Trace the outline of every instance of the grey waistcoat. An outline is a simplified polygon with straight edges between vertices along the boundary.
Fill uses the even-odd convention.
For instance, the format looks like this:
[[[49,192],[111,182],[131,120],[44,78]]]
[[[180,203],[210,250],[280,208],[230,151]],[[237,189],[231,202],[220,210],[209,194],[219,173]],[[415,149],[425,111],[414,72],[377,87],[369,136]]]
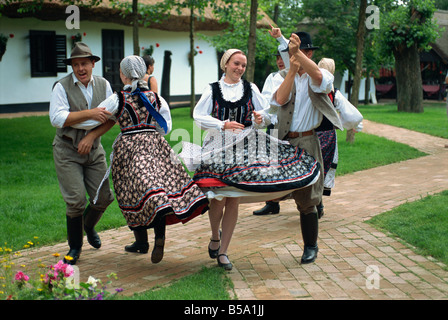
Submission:
[[[315,93],[308,84],[308,93],[314,107],[320,112],[327,117],[332,124],[338,129],[343,129],[342,124],[336,111],[330,99],[327,94],[323,93]],[[295,82],[294,82],[291,90],[292,96],[289,102],[279,108],[277,112],[277,116],[278,120],[274,128],[278,130],[278,138],[284,140],[290,129],[294,109],[295,105],[296,89]],[[289,70],[285,69],[279,72],[284,79],[288,71]]]
[[[79,87],[72,81],[72,74],[70,74],[58,81],[64,88],[66,92],[70,108],[70,112],[86,110],[89,109],[88,103]],[[94,76],[94,82],[91,108],[96,108],[102,101],[106,99],[106,91],[107,81],[102,77]],[[86,135],[87,131],[70,127],[66,127],[62,128],[58,128],[56,131],[57,136],[62,137],[64,136],[70,138],[73,142],[73,146],[77,148],[79,141]],[[92,147],[97,148],[100,142],[100,138],[97,138]]]

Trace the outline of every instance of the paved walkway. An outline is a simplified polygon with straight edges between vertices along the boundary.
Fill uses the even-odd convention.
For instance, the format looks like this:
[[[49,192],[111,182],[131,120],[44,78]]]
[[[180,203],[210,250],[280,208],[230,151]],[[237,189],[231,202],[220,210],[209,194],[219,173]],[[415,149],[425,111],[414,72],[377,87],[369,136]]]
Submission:
[[[448,189],[448,140],[392,127],[364,121],[364,132],[382,136],[410,145],[429,154],[428,156],[338,177],[331,197],[325,199],[325,216],[320,220],[319,255],[315,263],[307,265],[299,264],[303,246],[300,232],[299,217],[292,199],[281,203],[281,214],[259,217],[251,215],[253,210],[260,208],[262,204],[245,204],[240,206],[240,216],[228,254],[235,267],[228,273],[234,285],[234,297],[238,299],[286,300],[293,299],[325,300],[330,299],[448,299],[448,267],[429,257],[419,255],[413,248],[374,228],[365,222],[371,217],[407,202]],[[103,247],[98,250],[91,248],[85,240],[84,251],[78,264],[83,282],[89,275],[104,279],[107,274],[114,272],[119,276],[113,286],[125,288],[123,294],[129,295],[146,290],[158,285],[165,285],[184,276],[197,272],[204,266],[209,267],[216,265],[216,261],[209,258],[207,252],[209,233],[208,215],[204,215],[185,225],[175,225],[167,228],[167,240],[164,260],[158,264],[151,264],[149,255],[132,254],[124,252],[123,247],[133,242],[133,236],[127,227],[101,232]],[[55,252],[64,254],[67,250],[66,242],[43,248],[32,254],[44,261]]]

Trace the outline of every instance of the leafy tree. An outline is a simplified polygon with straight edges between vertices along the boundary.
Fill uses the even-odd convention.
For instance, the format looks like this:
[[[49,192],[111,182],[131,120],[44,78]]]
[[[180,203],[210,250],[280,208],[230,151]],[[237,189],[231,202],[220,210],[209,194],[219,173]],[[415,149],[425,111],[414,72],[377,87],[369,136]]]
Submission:
[[[245,74],[246,79],[254,82],[260,87],[266,77],[264,72],[266,64],[274,63],[273,55],[277,46],[276,42],[265,29],[256,28],[252,27],[252,36],[249,32],[250,28],[250,14],[251,0],[223,0],[219,2],[226,4],[214,7],[217,18],[222,22],[227,24],[227,28],[219,35],[205,38],[219,52],[223,52],[230,48],[237,48],[248,54],[248,65],[254,56],[255,62],[255,67],[252,72],[249,67]],[[261,19],[261,15],[255,9],[252,13],[252,25],[254,26],[256,22]]]
[[[124,15],[132,13],[133,17],[134,31],[134,54],[139,54],[138,35],[138,24],[142,24],[146,27],[150,27],[152,23],[159,23],[168,18],[173,10],[179,15],[181,15],[183,10],[188,10],[190,15],[189,28],[190,47],[189,60],[191,70],[190,77],[191,84],[190,99],[190,115],[192,115],[194,107],[196,103],[195,98],[195,72],[194,57],[196,52],[195,49],[195,42],[194,38],[195,34],[195,21],[199,19],[203,19],[204,10],[209,6],[213,6],[217,5],[205,0],[186,0],[182,1],[174,0],[165,0],[152,5],[138,4],[138,0],[132,0],[132,12],[130,8],[130,3],[116,0],[114,0],[113,3],[114,7],[122,9]]]
[[[395,60],[398,111],[413,112],[418,113],[423,112],[423,95],[420,65],[420,52],[429,49],[429,44],[437,39],[439,29],[433,19],[435,8],[433,0],[410,0],[406,1],[401,5],[395,5],[393,1],[389,0],[386,6],[389,6],[389,10],[382,11],[381,22],[381,27],[376,33],[376,43],[378,47],[380,55],[387,57],[393,56]]]

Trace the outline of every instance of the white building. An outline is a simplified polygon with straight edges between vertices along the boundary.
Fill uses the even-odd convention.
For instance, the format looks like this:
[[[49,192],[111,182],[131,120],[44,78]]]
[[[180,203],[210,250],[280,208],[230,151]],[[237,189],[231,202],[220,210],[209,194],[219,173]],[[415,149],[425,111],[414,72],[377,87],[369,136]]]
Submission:
[[[17,13],[18,5],[8,5],[1,10],[0,23],[0,33],[8,38],[6,50],[0,62],[0,112],[14,112],[28,110],[44,111],[48,109],[49,99],[54,82],[72,71],[70,66],[66,67],[60,60],[70,56],[73,41],[72,37],[80,35],[82,39],[91,49],[93,54],[100,56],[101,60],[95,64],[93,73],[104,77],[110,81],[115,91],[121,88],[118,72],[119,63],[123,57],[133,54],[133,32],[129,17],[123,17],[118,10],[109,8],[109,1],[104,1],[96,8],[80,8],[79,29],[67,29],[66,20],[73,25],[72,12],[66,13],[66,6],[57,1],[45,1],[42,9],[32,13]],[[139,44],[141,48],[148,48],[152,45],[154,49],[155,69],[154,74],[158,81],[160,93],[169,92],[169,97],[164,97],[173,105],[180,102],[189,102],[190,90],[190,70],[188,55],[190,50],[189,29],[189,13],[185,12],[180,16],[176,13],[172,13],[170,18],[161,23],[153,23],[150,28],[139,27]],[[195,45],[198,53],[195,57],[195,94],[200,95],[207,84],[217,80],[219,64],[216,50],[200,37],[195,36]],[[205,10],[205,20],[195,22],[195,32],[207,35],[217,35],[225,28],[214,19],[211,10]],[[170,69],[169,86],[164,84],[162,75],[164,67]],[[259,24],[267,26],[273,22],[265,15]],[[153,3],[161,0],[140,0],[140,3]],[[170,63],[164,64],[165,57],[170,58]]]

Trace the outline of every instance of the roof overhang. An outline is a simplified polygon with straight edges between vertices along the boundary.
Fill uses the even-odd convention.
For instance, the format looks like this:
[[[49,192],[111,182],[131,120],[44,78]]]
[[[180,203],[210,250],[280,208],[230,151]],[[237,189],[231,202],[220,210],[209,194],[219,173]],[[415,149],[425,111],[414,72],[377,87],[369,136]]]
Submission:
[[[18,9],[25,5],[33,4],[33,1],[18,1],[4,6],[0,11],[2,15],[11,18],[25,18],[32,17],[46,21],[50,21],[65,20],[68,16],[65,11],[68,5],[62,1],[52,0],[44,0],[40,9],[34,11],[20,12]],[[112,22],[128,26],[132,24],[132,14],[123,14],[122,9],[113,8],[111,2],[107,0],[104,0],[96,6],[79,6],[80,12],[80,16],[83,21],[108,22]],[[151,22],[147,27],[155,29],[170,31],[189,31],[190,19],[190,13],[188,9],[182,9],[180,15],[173,9],[169,16],[165,16],[163,22]],[[213,13],[212,9],[209,7],[204,10],[202,18],[195,21],[195,31],[221,31],[228,27],[228,23],[220,23]],[[256,23],[259,28],[269,28],[269,25],[274,23],[264,12],[259,11],[263,18]],[[153,5],[164,0],[139,0],[139,5]],[[128,4],[133,0],[127,0]]]

